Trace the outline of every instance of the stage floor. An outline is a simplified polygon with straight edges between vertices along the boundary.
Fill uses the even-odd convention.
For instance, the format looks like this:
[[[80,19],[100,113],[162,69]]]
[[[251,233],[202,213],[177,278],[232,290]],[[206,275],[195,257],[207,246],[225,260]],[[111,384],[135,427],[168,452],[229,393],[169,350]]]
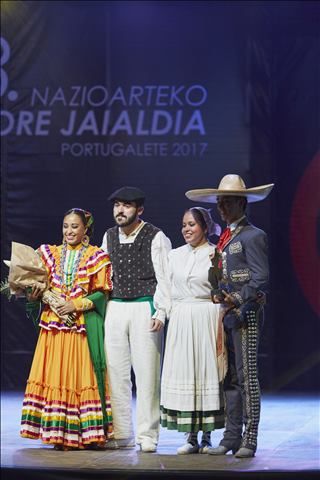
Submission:
[[[263,395],[258,451],[253,459],[237,459],[231,454],[219,457],[198,454],[181,456],[176,454],[177,447],[184,443],[184,434],[161,429],[158,449],[157,453],[151,454],[142,453],[135,449],[111,451],[86,451],[64,452],[54,451],[52,447],[42,445],[40,441],[20,438],[19,433],[20,416],[23,393],[3,393],[1,397],[1,459],[2,473],[1,478],[23,480],[32,479],[57,479],[70,478],[77,479],[104,478],[109,480],[113,478],[123,479],[170,478],[247,478],[286,478],[304,480],[308,478],[320,476],[319,445],[319,422],[320,418],[319,399],[314,395]],[[212,445],[217,445],[221,437],[222,429],[212,433]]]

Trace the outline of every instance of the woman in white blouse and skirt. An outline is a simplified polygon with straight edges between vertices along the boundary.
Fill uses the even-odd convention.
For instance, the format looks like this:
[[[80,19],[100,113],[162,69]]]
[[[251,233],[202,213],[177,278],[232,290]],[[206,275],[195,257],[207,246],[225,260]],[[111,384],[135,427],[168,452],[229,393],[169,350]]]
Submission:
[[[208,210],[201,207],[193,207],[184,213],[182,227],[182,233],[186,244],[169,252],[172,308],[170,314],[166,342],[161,385],[161,426],[187,433],[187,442],[178,449],[177,454],[206,453],[211,445],[211,430],[224,427],[224,414],[221,383],[226,371],[222,322],[219,317],[219,305],[211,302],[211,286],[208,280],[208,272],[211,265],[210,257],[214,254],[215,246],[207,241],[212,234],[220,235],[220,226],[214,223]],[[202,436],[198,443],[198,434],[201,430]]]

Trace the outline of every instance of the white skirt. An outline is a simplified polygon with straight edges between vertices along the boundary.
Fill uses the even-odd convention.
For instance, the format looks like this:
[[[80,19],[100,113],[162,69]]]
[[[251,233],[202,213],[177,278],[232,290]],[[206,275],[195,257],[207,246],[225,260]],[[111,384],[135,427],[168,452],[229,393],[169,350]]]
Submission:
[[[169,320],[165,349],[161,386],[161,405],[166,409],[182,411],[211,411],[220,409],[219,383],[218,376],[216,348],[216,340],[218,329],[219,306],[208,300],[198,300],[193,301],[187,300],[174,303]]]

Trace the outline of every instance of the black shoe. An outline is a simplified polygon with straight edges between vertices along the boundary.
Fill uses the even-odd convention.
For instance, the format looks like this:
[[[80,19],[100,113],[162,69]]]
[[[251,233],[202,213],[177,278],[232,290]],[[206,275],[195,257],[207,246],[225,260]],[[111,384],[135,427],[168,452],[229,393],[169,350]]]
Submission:
[[[207,453],[211,455],[216,455],[216,456],[220,455],[224,455],[228,453],[228,452],[232,450],[233,455],[236,451],[236,449],[229,448],[222,445],[217,446],[219,447],[212,448],[208,448],[208,449]]]
[[[242,447],[235,453],[235,457],[240,458],[250,458],[254,457],[255,453],[254,450],[251,449],[246,447]]]

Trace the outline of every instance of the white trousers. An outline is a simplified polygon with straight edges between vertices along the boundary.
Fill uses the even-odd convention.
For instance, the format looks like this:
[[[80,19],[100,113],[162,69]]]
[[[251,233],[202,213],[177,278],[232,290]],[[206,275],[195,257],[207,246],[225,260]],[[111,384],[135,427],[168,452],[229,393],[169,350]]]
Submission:
[[[134,436],[132,417],[132,393],[131,370],[132,365],[135,374],[136,388],[136,443],[140,445],[145,438],[157,445],[158,440],[160,412],[159,414],[160,392],[160,360],[162,332],[150,332],[151,318],[151,310],[149,302],[119,302],[110,300],[107,305],[105,328],[105,341],[107,364],[115,439],[122,439]]]

